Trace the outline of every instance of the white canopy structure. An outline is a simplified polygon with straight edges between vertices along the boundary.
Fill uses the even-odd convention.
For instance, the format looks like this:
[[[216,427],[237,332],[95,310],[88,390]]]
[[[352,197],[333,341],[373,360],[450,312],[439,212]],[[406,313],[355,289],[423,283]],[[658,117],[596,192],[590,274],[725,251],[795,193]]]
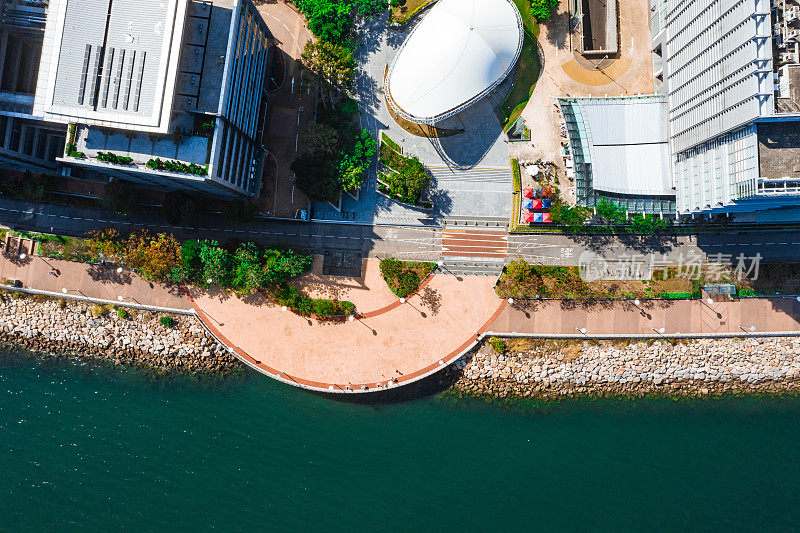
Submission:
[[[390,67],[384,83],[387,100],[397,114],[410,121],[425,124],[432,124],[458,113],[474,103],[500,84],[513,69],[521,51],[524,34],[520,14],[511,0],[440,0],[408,36]]]

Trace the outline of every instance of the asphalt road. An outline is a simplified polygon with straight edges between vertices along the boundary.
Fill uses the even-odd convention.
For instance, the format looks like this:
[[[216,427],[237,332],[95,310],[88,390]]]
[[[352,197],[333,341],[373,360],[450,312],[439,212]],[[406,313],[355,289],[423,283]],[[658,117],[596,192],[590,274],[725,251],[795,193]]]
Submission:
[[[443,257],[441,228],[392,226],[370,226],[336,223],[311,223],[263,219],[237,226],[220,217],[205,217],[199,220],[196,227],[170,226],[160,214],[138,213],[126,217],[115,215],[103,210],[32,202],[3,198],[0,202],[0,225],[20,230],[81,236],[92,230],[113,226],[122,230],[147,229],[172,232],[178,239],[205,238],[223,241],[231,239],[252,240],[266,244],[285,243],[319,252],[334,250],[346,250],[374,256],[394,256],[404,259],[438,260]],[[590,251],[608,260],[630,261],[632,257],[648,261],[653,253],[656,260],[680,261],[692,256],[701,260],[710,259],[735,260],[740,253],[750,257],[760,253],[763,261],[800,261],[800,230],[778,231],[771,229],[767,231],[729,231],[703,234],[698,236],[573,236],[554,234],[530,235],[509,235],[507,243],[508,257],[524,257],[534,263],[560,265],[575,265],[583,253]]]

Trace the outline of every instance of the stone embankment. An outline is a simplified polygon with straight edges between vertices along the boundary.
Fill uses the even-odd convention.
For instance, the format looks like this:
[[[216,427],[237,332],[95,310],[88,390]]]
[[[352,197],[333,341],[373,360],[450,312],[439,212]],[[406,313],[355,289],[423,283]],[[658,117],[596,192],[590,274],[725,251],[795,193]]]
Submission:
[[[488,344],[484,344],[457,362],[452,369],[453,391],[459,394],[493,397],[522,397],[541,399],[588,396],[700,396],[712,394],[759,394],[800,392],[800,337],[759,338],[753,337],[672,342],[664,340],[631,342],[593,341],[569,341],[514,339],[507,340],[510,351],[499,355]]]
[[[205,330],[195,316],[173,315],[174,326],[170,328],[161,324],[160,319],[165,314],[126,309],[127,317],[119,317],[116,309],[107,309],[105,314],[97,316],[104,308],[81,302],[2,292],[0,296],[0,346],[8,348],[22,348],[41,354],[102,360],[119,365],[127,365],[162,373],[178,372],[187,374],[225,376],[243,370],[244,366]]]

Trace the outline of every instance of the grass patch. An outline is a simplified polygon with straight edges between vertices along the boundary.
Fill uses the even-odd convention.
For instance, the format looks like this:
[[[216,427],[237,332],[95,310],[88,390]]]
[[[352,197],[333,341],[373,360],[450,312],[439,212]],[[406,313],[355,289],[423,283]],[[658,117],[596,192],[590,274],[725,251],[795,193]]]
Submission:
[[[398,144],[393,140],[383,131],[381,134],[381,141],[385,144],[390,148],[399,154],[402,154],[403,151],[399,144]]]
[[[587,282],[581,279],[578,267],[545,266],[531,265],[522,260],[516,260],[507,265],[495,288],[497,295],[503,298],[537,298],[601,299],[666,298],[683,298],[693,296],[693,280],[677,276],[677,269],[671,269],[665,280],[662,271],[655,271],[653,280],[599,280]]]
[[[406,22],[415,14],[420,10],[433,1],[433,0],[402,0],[394,2],[398,5],[392,5],[391,10],[391,21],[397,23],[402,24]]]
[[[436,264],[431,262],[400,261],[393,258],[381,260],[380,265],[381,274],[391,291],[399,297],[405,297],[416,291],[423,279],[435,268]]]
[[[519,117],[526,104],[528,103],[540,74],[541,65],[539,60],[536,36],[538,35],[538,24],[528,15],[524,13],[521,5],[530,6],[526,1],[514,0],[520,9],[523,19],[525,29],[523,45],[520,56],[520,62],[514,83],[507,97],[499,109],[503,119],[503,131],[508,130]]]
[[[96,261],[89,242],[83,239],[60,236],[40,235],[37,234],[33,237],[39,241],[38,250],[39,255],[50,258],[89,263]]]

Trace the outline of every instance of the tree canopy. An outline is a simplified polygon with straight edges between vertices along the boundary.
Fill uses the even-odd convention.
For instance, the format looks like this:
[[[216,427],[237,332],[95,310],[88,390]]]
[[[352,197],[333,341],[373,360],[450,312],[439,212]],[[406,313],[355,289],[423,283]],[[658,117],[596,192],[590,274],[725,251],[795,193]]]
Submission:
[[[552,10],[558,6],[559,2],[558,0],[531,0],[531,15],[539,21],[543,21],[549,18],[551,15]]]
[[[346,88],[351,84],[355,68],[356,62],[350,49],[343,45],[321,39],[307,42],[301,54],[302,61],[311,72],[324,84]]]

